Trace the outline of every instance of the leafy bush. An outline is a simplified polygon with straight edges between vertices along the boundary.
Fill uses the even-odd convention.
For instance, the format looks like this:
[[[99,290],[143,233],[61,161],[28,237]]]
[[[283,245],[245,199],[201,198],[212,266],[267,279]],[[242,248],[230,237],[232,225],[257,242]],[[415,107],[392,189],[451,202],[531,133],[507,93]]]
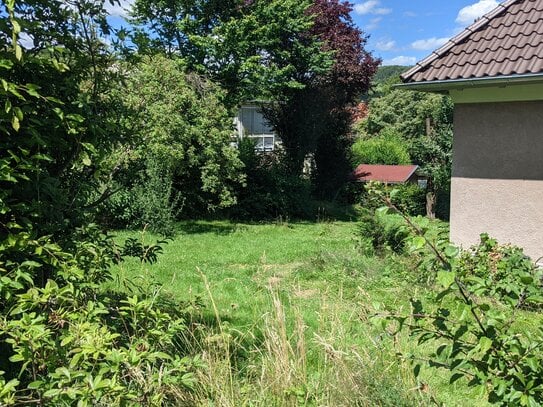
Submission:
[[[535,266],[533,262],[526,256],[520,248],[508,245],[499,245],[497,241],[482,233],[480,244],[463,253],[455,265],[455,270],[463,281],[475,295],[491,297],[516,307],[540,307],[543,292],[542,287],[543,271]]]
[[[121,228],[140,229],[145,228],[155,233],[159,233],[165,236],[172,236],[175,232],[176,215],[181,211],[182,204],[179,194],[173,189],[173,178],[171,170],[155,156],[150,154],[139,164],[144,166],[140,171],[133,171],[132,179],[129,185],[125,183],[117,182],[117,192],[100,206],[99,218],[103,224],[110,227]]]
[[[402,212],[412,216],[426,215],[426,193],[425,189],[421,188],[417,185],[413,184],[387,185],[372,182],[365,185],[364,191],[360,195],[360,203],[365,209],[374,210],[382,207],[384,203],[380,194],[375,194],[375,189],[381,190],[381,194],[389,194],[392,203],[399,208]]]
[[[255,149],[253,141],[249,139],[239,140],[240,157],[245,166],[246,178],[246,185],[238,191],[238,204],[227,212],[233,218],[255,220],[283,218],[300,219],[313,218],[316,212],[311,195],[311,188],[310,181],[294,174],[290,174],[281,161],[281,153],[267,154],[258,153]]]
[[[173,404],[173,390],[191,388],[193,363],[178,352],[174,342],[184,325],[181,315],[158,307],[156,292],[135,292],[130,295],[111,293],[106,296],[100,290],[101,284],[110,279],[109,266],[122,259],[111,238],[94,226],[88,225],[91,209],[108,196],[108,187],[103,194],[100,188],[108,177],[97,167],[114,142],[103,124],[104,105],[95,94],[103,84],[98,80],[108,72],[96,63],[107,59],[97,35],[108,30],[103,8],[95,1],[78,1],[78,7],[67,7],[61,2],[22,2],[10,0],[2,4],[3,15],[0,27],[0,74],[3,85],[0,90],[6,108],[0,112],[0,280],[0,405],[154,405]],[[31,31],[36,48],[25,54],[16,39],[22,27]],[[157,249],[142,246],[145,250],[157,254]],[[93,38],[84,35],[93,32]]]
[[[175,388],[189,389],[192,385],[193,361],[177,354],[174,339],[184,328],[184,322],[179,313],[168,312],[157,306],[157,292],[144,292],[128,295],[110,293],[106,296],[100,295],[100,284],[112,277],[107,270],[112,262],[122,260],[121,253],[111,250],[112,242],[107,236],[95,244],[87,239],[74,244],[73,254],[68,253],[47,238],[35,239],[26,230],[8,235],[0,250],[0,264],[3,276],[0,292],[0,342],[2,350],[0,379],[6,383],[1,392],[0,401],[1,405],[18,405],[29,402],[52,405],[78,404],[89,405],[96,403],[111,405],[121,405],[129,402],[138,404],[159,405],[171,399]],[[158,250],[155,245],[140,249],[150,253],[150,261]],[[132,243],[125,251],[135,252]],[[83,235],[90,236],[87,230]]]
[[[127,135],[110,159],[110,167],[118,188],[125,191],[123,201],[117,200],[119,212],[106,206],[103,211],[104,218],[125,226],[139,226],[148,222],[154,230],[171,232],[173,220],[179,217],[194,217],[208,214],[236,203],[235,191],[244,183],[242,164],[238,156],[238,150],[230,145],[234,129],[231,116],[222,103],[224,94],[220,88],[202,77],[187,73],[182,61],[159,56],[142,59],[137,66],[128,69],[126,84],[113,91],[119,102],[119,114],[123,132]]]
[[[477,388],[492,404],[505,405],[540,406],[543,402],[543,328],[540,315],[528,315],[524,317],[537,320],[533,328],[517,321],[524,316],[519,311],[528,304],[541,304],[543,297],[541,286],[541,273],[523,254],[521,249],[500,245],[483,234],[481,245],[458,257],[459,250],[446,243],[433,244],[421,229],[414,228],[419,235],[413,239],[413,249],[420,252],[426,247],[430,253],[431,261],[441,266],[435,278],[442,289],[437,293],[432,293],[424,300],[412,299],[412,314],[406,315],[385,314],[385,318],[395,322],[394,328],[407,328],[420,346],[424,346],[424,359],[417,355],[410,355],[415,364],[415,375],[419,374],[423,363],[432,368],[440,368],[450,371],[450,384],[465,378],[468,386]],[[427,349],[430,345],[434,349],[428,356]]]
[[[362,215],[357,234],[359,244],[364,254],[369,255],[378,254],[382,254],[387,251],[391,251],[398,254],[402,253],[405,248],[406,240],[409,235],[408,229],[403,223],[401,219],[395,216],[390,216],[379,211],[367,211]]]
[[[393,187],[394,192],[391,197],[392,203],[398,207],[403,212],[411,216],[426,215],[426,190],[415,184],[405,184],[399,185]]]
[[[392,134],[387,134],[382,136],[366,139],[360,139],[355,142],[351,148],[351,161],[354,166],[361,164],[403,165],[411,163],[407,144],[398,137]]]

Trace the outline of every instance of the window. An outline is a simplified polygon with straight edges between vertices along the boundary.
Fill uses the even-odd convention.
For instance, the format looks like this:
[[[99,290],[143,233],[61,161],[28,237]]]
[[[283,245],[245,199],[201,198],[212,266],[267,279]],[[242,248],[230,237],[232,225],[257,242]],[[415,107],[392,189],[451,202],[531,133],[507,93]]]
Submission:
[[[238,129],[240,137],[247,137],[255,140],[255,149],[258,151],[273,151],[275,147],[276,137],[272,128],[263,116],[263,115],[256,106],[245,106],[240,108],[238,116]]]

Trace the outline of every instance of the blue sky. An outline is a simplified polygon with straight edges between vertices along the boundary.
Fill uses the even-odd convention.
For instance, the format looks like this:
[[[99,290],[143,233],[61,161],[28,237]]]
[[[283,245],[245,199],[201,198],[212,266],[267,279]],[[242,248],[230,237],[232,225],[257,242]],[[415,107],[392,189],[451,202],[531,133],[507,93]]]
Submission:
[[[376,56],[382,58],[384,65],[413,65],[436,49],[479,17],[495,8],[502,1],[496,0],[441,0],[437,1],[427,0],[351,0],[354,6],[353,15],[354,22],[370,37],[366,48]],[[109,6],[109,10],[112,16],[112,21],[116,27],[121,24],[122,20],[121,16],[126,14],[125,8],[129,6],[135,0],[121,0],[121,5]]]
[[[366,48],[375,55],[383,59],[383,65],[413,65],[436,49],[479,17],[495,8],[502,1],[494,0],[442,0],[438,1],[424,0],[352,0],[354,4],[353,18],[358,26],[370,37]]]

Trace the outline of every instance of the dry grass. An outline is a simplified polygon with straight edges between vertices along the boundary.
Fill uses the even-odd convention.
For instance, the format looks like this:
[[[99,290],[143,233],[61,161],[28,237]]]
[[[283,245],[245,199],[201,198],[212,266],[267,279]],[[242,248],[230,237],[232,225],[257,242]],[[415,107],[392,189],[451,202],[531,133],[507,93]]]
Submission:
[[[391,357],[388,366],[381,365],[384,347],[372,339],[369,332],[367,338],[356,338],[361,342],[375,344],[370,349],[352,345],[351,333],[345,323],[345,310],[335,303],[328,303],[324,295],[320,307],[318,332],[310,332],[298,305],[285,306],[292,303],[292,297],[282,302],[279,287],[270,285],[268,289],[270,302],[270,307],[262,317],[264,323],[261,331],[238,332],[221,319],[215,309],[217,327],[216,332],[204,335],[205,340],[190,339],[192,344],[197,343],[205,367],[198,372],[198,386],[195,393],[194,404],[200,406],[238,407],[243,406],[377,406],[417,405],[422,399],[416,394],[407,390],[409,386],[416,388],[407,365],[399,365],[396,358]],[[351,310],[348,318],[361,321],[364,317]],[[242,367],[235,355],[243,354],[247,359]],[[246,347],[246,342],[253,342],[252,346]],[[397,375],[396,383],[390,379]],[[214,304],[210,291],[210,302]]]

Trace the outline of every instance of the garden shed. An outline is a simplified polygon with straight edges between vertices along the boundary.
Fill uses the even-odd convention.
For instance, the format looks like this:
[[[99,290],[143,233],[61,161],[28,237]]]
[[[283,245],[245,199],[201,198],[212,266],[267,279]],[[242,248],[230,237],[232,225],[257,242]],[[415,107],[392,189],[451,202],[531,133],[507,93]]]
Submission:
[[[419,181],[425,181],[425,177],[421,177],[416,173],[419,168],[417,165],[376,165],[360,164],[351,175],[352,180],[358,182],[367,182],[374,181],[386,184],[407,184],[405,183],[419,184]]]
[[[452,179],[451,192],[451,240],[455,243],[467,247],[477,242],[480,234],[486,232],[503,243],[510,243],[524,247],[527,254],[536,260],[543,256],[543,0],[509,0],[501,4],[408,71],[402,75],[403,87],[414,90],[447,93],[451,96],[455,105]]]

